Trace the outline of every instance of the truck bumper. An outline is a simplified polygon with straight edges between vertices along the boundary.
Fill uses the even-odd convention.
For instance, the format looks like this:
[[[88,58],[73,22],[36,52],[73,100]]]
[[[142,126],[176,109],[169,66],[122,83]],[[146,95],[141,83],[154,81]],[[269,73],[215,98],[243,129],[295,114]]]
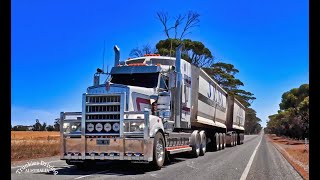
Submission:
[[[149,162],[153,160],[153,138],[144,139],[142,138],[84,138],[86,139],[78,138],[64,138],[63,142],[61,146],[61,150],[60,159],[63,160],[130,160],[147,161]],[[101,145],[97,144],[97,140],[106,140],[110,142],[106,145]],[[85,141],[85,143],[81,142]]]

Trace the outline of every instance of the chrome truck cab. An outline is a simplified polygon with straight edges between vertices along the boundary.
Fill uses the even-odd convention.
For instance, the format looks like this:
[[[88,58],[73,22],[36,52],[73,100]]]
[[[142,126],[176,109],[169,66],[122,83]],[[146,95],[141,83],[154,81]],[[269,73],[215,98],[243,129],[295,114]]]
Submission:
[[[104,84],[99,84],[99,74],[102,71],[96,73],[94,77],[94,85],[88,88],[86,93],[82,95],[82,112],[61,112],[60,117],[60,124],[61,144],[60,159],[65,160],[68,164],[81,165],[87,162],[93,162],[96,160],[131,160],[148,162],[152,162],[158,168],[162,166],[165,156],[164,124],[170,124],[169,117],[171,116],[170,109],[170,94],[167,90],[168,82],[164,81],[169,70],[153,64],[148,65],[134,64],[120,65],[119,60],[119,48],[114,47],[116,53],[115,64],[110,73],[112,77]],[[150,106],[153,101],[157,101],[157,111],[153,113]],[[144,78],[145,83],[143,84],[135,79],[137,77]],[[150,83],[148,81],[147,75],[152,76]]]

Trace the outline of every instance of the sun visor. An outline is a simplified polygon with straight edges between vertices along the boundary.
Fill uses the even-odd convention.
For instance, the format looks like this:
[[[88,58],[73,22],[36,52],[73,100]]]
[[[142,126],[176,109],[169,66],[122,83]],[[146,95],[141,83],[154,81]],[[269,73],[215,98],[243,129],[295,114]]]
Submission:
[[[155,73],[160,72],[161,68],[158,66],[120,66],[118,67],[114,67],[112,68],[110,73],[113,74],[128,74],[145,73]]]

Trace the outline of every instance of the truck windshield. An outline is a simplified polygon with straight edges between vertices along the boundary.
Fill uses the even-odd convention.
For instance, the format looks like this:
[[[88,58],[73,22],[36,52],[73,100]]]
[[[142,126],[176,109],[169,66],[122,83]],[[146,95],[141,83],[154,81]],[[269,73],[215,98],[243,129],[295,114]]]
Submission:
[[[111,78],[111,82],[116,84],[120,84],[134,86],[144,87],[148,88],[152,88],[157,87],[159,73],[138,73],[134,74],[113,74]]]

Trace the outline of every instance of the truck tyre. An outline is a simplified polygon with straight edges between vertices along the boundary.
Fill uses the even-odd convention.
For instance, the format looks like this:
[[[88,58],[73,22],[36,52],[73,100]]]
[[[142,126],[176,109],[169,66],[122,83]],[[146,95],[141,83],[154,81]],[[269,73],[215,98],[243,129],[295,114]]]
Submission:
[[[223,137],[222,133],[219,133],[219,147],[220,145],[219,150],[221,150],[223,149]]]
[[[225,149],[226,145],[226,137],[224,132],[222,135],[222,141],[223,139],[222,144],[222,149]]]
[[[216,133],[215,133],[214,137],[215,135],[214,149],[216,151],[218,151],[220,148],[220,141],[219,143],[220,140],[219,135],[220,134]]]
[[[234,139],[234,134],[232,134],[232,146],[235,146]]]
[[[207,146],[206,148],[207,142],[205,131],[200,131],[199,135],[200,135],[201,142],[200,147],[200,151],[199,155],[202,156],[206,153],[206,150]]]
[[[242,133],[241,136],[242,140],[241,138],[241,144],[244,144],[244,133]]]
[[[194,130],[191,136],[191,142],[192,150],[191,152],[193,157],[197,158],[200,154],[201,144],[201,139],[200,135],[196,129],[195,132]]]
[[[238,133],[237,136],[237,145],[240,145],[241,144],[240,139],[240,133]]]
[[[154,138],[153,153],[153,159],[152,164],[154,169],[161,169],[162,165],[163,166],[165,159],[165,143],[164,138],[161,132],[157,132]]]
[[[232,148],[234,145],[234,136],[235,135],[231,134],[231,141],[230,139],[231,144],[230,144]]]

